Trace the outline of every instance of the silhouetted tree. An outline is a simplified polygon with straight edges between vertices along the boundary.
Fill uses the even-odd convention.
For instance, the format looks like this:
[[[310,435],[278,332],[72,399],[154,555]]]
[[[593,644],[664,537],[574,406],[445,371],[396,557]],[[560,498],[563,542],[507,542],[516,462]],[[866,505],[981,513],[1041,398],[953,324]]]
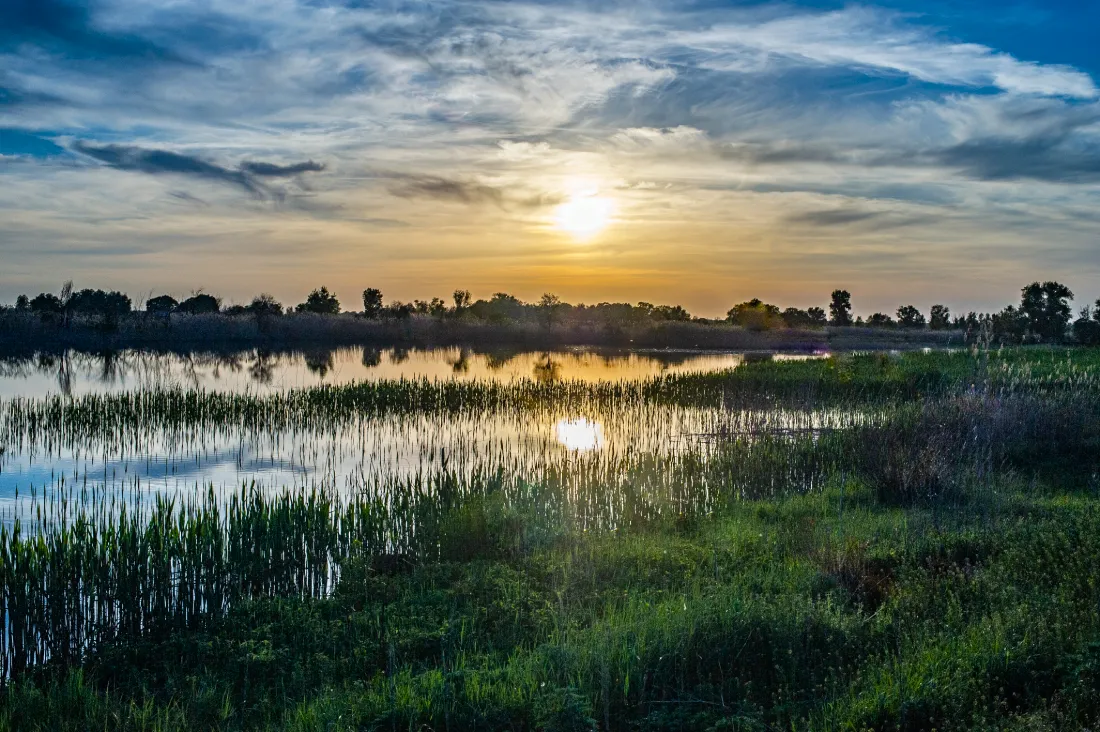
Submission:
[[[805,310],[792,307],[788,307],[782,313],[782,320],[787,327],[794,328],[815,328],[824,327],[827,322],[825,311],[817,307],[812,307]]]
[[[194,315],[216,313],[220,310],[220,301],[216,298],[210,295],[200,292],[181,302],[177,308],[178,312]]]
[[[671,306],[667,305],[661,305],[653,308],[651,315],[652,318],[659,320],[677,322],[687,322],[691,320],[691,316],[689,312],[680,305]]]
[[[383,310],[383,315],[388,318],[403,320],[409,318],[415,309],[413,304],[409,303],[405,303],[396,300]]]
[[[989,324],[993,339],[1000,343],[1013,344],[1022,342],[1029,329],[1029,318],[1023,310],[1010,305],[1000,312],[989,316],[987,320]]]
[[[867,318],[866,323],[867,327],[880,328],[887,328],[896,326],[897,324],[891,316],[883,313],[875,313]]]
[[[489,300],[479,300],[468,307],[468,312],[476,318],[492,322],[503,322],[521,320],[527,308],[524,303],[514,296],[508,293],[498,292]]]
[[[951,327],[950,312],[948,307],[940,304],[936,304],[931,307],[929,323],[930,330],[945,330]]]
[[[340,304],[337,298],[328,291],[326,287],[322,287],[312,291],[307,297],[306,301],[296,306],[295,310],[298,312],[305,312],[321,314],[338,314],[340,311]]]
[[[179,302],[174,298],[168,295],[162,295],[148,299],[145,304],[145,309],[147,313],[158,315],[165,315],[169,314],[178,308]]]
[[[779,307],[763,302],[757,298],[737,304],[726,313],[726,321],[752,331],[761,331],[781,327],[784,323]]]
[[[88,315],[119,316],[128,314],[132,308],[131,299],[126,295],[118,291],[107,292],[100,290],[85,289],[69,295],[65,307],[69,312]]]
[[[1027,321],[1027,329],[1044,342],[1057,342],[1063,340],[1072,314],[1068,301],[1073,299],[1073,293],[1066,286],[1054,281],[1042,283],[1035,282],[1023,288],[1020,309]]]
[[[383,301],[383,294],[380,289],[373,288],[369,288],[363,291],[362,296],[364,312],[364,316],[369,319],[376,319],[380,317],[384,308]]]
[[[457,315],[471,306],[472,296],[469,290],[454,290],[453,295],[454,309]]]
[[[896,312],[899,325],[904,328],[913,329],[923,328],[926,323],[924,315],[913,305],[906,305],[898,308]]]
[[[17,297],[15,305],[15,309],[19,311],[24,311],[29,310],[29,299],[27,295],[22,294]]]
[[[1078,343],[1085,345],[1100,345],[1100,300],[1097,300],[1093,308],[1085,307],[1080,312],[1080,317],[1074,322],[1073,327],[1074,336]]]
[[[56,315],[62,313],[64,309],[64,305],[59,297],[51,293],[41,293],[29,301],[28,307],[32,312],[45,317]]]
[[[788,307],[782,311],[781,316],[784,324],[790,328],[810,327],[810,319],[808,311],[793,307]]]
[[[253,299],[247,309],[252,314],[258,317],[268,317],[281,315],[283,312],[283,306],[271,294],[263,293]]]
[[[847,326],[852,324],[851,311],[851,296],[848,291],[839,289],[833,291],[831,295],[831,302],[829,308],[831,324],[835,326]]]
[[[540,311],[540,315],[545,325],[548,329],[552,327],[558,316],[562,308],[562,302],[559,296],[549,293],[545,293],[541,298],[538,305]]]

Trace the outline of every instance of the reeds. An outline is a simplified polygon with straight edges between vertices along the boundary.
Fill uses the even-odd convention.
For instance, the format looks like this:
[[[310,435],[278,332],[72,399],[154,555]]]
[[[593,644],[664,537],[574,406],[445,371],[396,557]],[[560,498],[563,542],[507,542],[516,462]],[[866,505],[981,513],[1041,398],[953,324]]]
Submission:
[[[387,465],[367,462],[338,485],[330,480],[283,491],[256,483],[244,487],[208,486],[190,494],[160,495],[136,478],[59,477],[18,504],[0,532],[0,588],[4,630],[0,638],[0,676],[10,679],[44,663],[75,664],[102,643],[207,627],[240,601],[270,597],[315,598],[329,596],[349,562],[372,561],[405,563],[520,555],[570,533],[627,529],[721,512],[746,500],[819,492],[856,474],[873,487],[880,502],[895,504],[945,500],[1036,453],[1083,454],[1098,442],[1100,380],[1095,366],[1066,355],[977,357],[963,353],[836,359],[820,363],[754,365],[728,373],[606,384],[513,382],[509,384],[403,381],[301,390],[267,396],[178,391],[7,401],[0,411],[0,442],[13,454],[82,450],[140,453],[153,437],[179,445],[204,444],[210,434],[263,436],[271,445],[326,452],[332,433],[373,457],[377,443],[353,442],[387,430],[398,442],[421,436]],[[584,453],[472,441],[467,430],[497,418],[547,427],[560,416],[579,413],[602,420],[614,437],[604,449]]]

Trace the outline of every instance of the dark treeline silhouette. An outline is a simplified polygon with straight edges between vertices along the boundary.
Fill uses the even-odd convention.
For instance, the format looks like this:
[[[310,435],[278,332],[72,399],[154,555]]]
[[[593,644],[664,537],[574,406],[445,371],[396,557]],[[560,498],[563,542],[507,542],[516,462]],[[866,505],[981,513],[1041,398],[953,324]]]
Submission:
[[[120,292],[88,289],[75,290],[69,282],[57,294],[20,295],[13,307],[0,306],[0,336],[21,324],[23,335],[36,323],[40,333],[87,331],[110,334],[125,326],[148,337],[158,327],[166,332],[156,337],[169,338],[168,332],[184,332],[188,318],[201,317],[206,337],[219,340],[219,329],[234,334],[229,340],[292,338],[290,322],[303,317],[333,317],[378,323],[350,329],[336,340],[343,342],[389,337],[407,340],[414,324],[422,341],[429,327],[436,336],[447,332],[483,337],[493,328],[511,330],[517,340],[545,339],[566,344],[574,336],[584,343],[599,342],[616,345],[700,347],[813,347],[827,345],[834,336],[862,332],[869,345],[896,340],[915,345],[921,332],[937,343],[946,339],[931,338],[937,332],[956,340],[1002,344],[1063,343],[1100,344],[1100,303],[1083,309],[1074,323],[1070,303],[1074,295],[1064,284],[1033,282],[1022,289],[1020,302],[995,313],[970,313],[953,317],[947,305],[933,304],[927,315],[911,303],[899,306],[893,315],[877,312],[866,317],[853,315],[852,293],[841,288],[832,292],[827,307],[785,308],[755,298],[735,304],[721,320],[695,317],[680,305],[656,305],[647,302],[625,303],[570,304],[549,292],[533,303],[500,291],[487,299],[474,300],[469,290],[456,290],[448,300],[385,301],[381,290],[369,287],[362,292],[362,310],[345,312],[339,299],[325,287],[314,288],[299,305],[285,306],[267,293],[256,296],[248,305],[224,305],[218,297],[199,291],[181,301],[167,294],[149,297],[139,311],[128,296]],[[722,326],[761,336],[760,340],[705,336],[704,326]],[[315,340],[337,332],[310,322]],[[249,336],[235,323],[247,320],[253,324]],[[766,335],[787,331],[789,338]]]

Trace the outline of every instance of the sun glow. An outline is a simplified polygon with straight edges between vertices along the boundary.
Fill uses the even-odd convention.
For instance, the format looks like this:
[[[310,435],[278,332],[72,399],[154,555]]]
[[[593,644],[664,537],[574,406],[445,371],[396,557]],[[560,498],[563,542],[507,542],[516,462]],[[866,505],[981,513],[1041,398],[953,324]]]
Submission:
[[[604,438],[602,425],[597,422],[591,422],[583,417],[581,418],[559,420],[554,426],[554,437],[559,443],[570,451],[585,452],[601,448],[604,442]]]
[[[569,234],[578,240],[585,240],[594,237],[606,228],[610,222],[614,212],[614,202],[610,199],[592,193],[575,194],[567,201],[558,206],[554,215],[555,224],[558,229]]]

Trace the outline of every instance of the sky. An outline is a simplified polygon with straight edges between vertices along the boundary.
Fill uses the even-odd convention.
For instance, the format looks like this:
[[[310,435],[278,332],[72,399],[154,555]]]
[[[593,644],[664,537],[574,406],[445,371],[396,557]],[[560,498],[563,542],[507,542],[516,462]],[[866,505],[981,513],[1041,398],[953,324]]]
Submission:
[[[291,305],[322,284],[355,309],[364,287],[380,287],[388,300],[443,297],[460,287],[481,298],[503,290],[530,301],[549,291],[570,302],[639,301],[680,304],[711,317],[752,296],[785,306],[825,305],[833,288],[848,289],[858,313],[945,302],[955,311],[1000,309],[1033,280],[1058,279],[1074,289],[1079,307],[1100,295],[1100,3],[1085,0],[817,2],[652,1],[595,2],[296,0],[0,0],[0,302],[62,286],[120,288],[140,303],[151,294],[205,291],[239,304],[264,291]]]

